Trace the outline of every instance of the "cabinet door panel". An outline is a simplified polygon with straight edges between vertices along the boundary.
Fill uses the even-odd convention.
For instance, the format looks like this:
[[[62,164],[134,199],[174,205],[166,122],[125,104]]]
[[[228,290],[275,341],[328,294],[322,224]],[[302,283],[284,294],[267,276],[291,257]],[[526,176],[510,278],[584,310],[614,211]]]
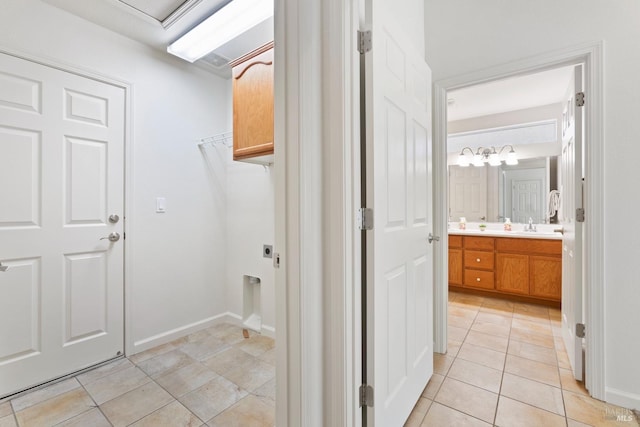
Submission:
[[[452,284],[462,285],[463,283],[462,250],[460,249],[449,249],[449,274],[448,272],[449,283]]]
[[[269,154],[273,154],[274,128],[273,59],[273,49],[271,43],[232,63],[233,69],[233,122],[234,160]]]
[[[525,295],[529,294],[529,255],[497,253],[496,256],[496,289],[505,292]]]
[[[531,295],[546,298],[550,298],[560,300],[562,287],[562,263],[561,258],[538,256],[530,256],[530,291]]]

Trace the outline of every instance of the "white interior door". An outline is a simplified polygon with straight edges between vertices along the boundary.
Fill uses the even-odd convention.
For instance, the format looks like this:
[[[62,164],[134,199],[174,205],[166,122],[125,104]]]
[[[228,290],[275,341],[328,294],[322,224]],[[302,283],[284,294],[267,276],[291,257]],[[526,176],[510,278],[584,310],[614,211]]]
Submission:
[[[543,200],[544,200],[544,190],[546,187],[546,168],[531,168],[533,169],[511,170],[505,171],[505,187],[512,190],[507,191],[505,201],[508,208],[504,210],[509,213],[512,222],[517,223],[527,223],[530,217],[535,224],[541,223],[546,216]]]
[[[112,233],[123,234],[124,148],[124,89],[0,53],[0,261],[3,267],[0,272],[0,397],[115,357],[123,351],[123,241],[100,240]],[[109,220],[111,214],[118,215],[119,221]]]
[[[576,220],[576,209],[583,207],[582,192],[582,149],[583,127],[583,107],[575,107],[575,96],[571,96],[567,113],[571,122],[563,140],[561,167],[561,194],[562,200],[560,222],[564,228],[562,259],[562,318],[563,338],[575,378],[582,381],[583,362],[582,355],[582,338],[576,337],[576,324],[583,322],[582,311],[582,223]],[[576,66],[574,83],[575,89],[574,94],[582,91],[582,66]]]
[[[465,217],[467,221],[473,221],[478,222],[487,220],[487,188],[488,184],[487,175],[487,166],[479,167],[462,167],[452,164],[449,168],[449,215],[452,221],[457,222],[460,217]]]
[[[372,29],[373,49],[365,54],[366,154],[366,191],[367,205],[374,209],[374,230],[367,232],[366,260],[367,266],[367,383],[374,388],[374,407],[367,409],[367,426],[402,426],[432,374],[433,368],[433,275],[433,251],[426,238],[432,229],[431,73],[420,52],[413,49],[410,39],[401,29],[388,22],[377,1],[367,0],[368,28]]]

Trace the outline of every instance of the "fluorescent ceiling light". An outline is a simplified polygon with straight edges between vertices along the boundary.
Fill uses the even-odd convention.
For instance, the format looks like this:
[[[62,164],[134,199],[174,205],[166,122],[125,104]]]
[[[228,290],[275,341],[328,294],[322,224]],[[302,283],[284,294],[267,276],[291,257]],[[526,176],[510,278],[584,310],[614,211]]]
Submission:
[[[192,63],[233,39],[258,24],[273,16],[273,0],[232,0],[232,1],[166,48],[168,52]]]

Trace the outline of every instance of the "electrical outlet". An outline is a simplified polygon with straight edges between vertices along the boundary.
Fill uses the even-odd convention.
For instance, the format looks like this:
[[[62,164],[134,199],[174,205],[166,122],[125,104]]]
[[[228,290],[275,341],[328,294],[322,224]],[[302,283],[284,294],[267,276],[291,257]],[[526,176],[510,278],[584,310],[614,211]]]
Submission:
[[[263,257],[266,258],[273,258],[273,249],[272,245],[263,245]]]

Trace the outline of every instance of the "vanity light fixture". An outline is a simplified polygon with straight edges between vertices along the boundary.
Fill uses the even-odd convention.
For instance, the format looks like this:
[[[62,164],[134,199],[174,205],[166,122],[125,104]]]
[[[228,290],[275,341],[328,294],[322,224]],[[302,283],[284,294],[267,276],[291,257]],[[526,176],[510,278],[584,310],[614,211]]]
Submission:
[[[246,31],[273,16],[274,10],[273,0],[233,0],[167,47],[168,52],[192,63],[233,39]]]
[[[464,147],[458,157],[457,164],[462,167],[468,167],[470,164],[477,167],[482,167],[486,163],[492,166],[498,166],[502,164],[501,154],[506,148],[510,149],[506,156],[505,163],[508,165],[517,165],[518,163],[514,149],[512,145],[505,145],[498,150],[492,146],[490,148],[478,147],[475,153],[473,151],[470,147]],[[471,154],[469,155],[465,153],[466,149]]]

